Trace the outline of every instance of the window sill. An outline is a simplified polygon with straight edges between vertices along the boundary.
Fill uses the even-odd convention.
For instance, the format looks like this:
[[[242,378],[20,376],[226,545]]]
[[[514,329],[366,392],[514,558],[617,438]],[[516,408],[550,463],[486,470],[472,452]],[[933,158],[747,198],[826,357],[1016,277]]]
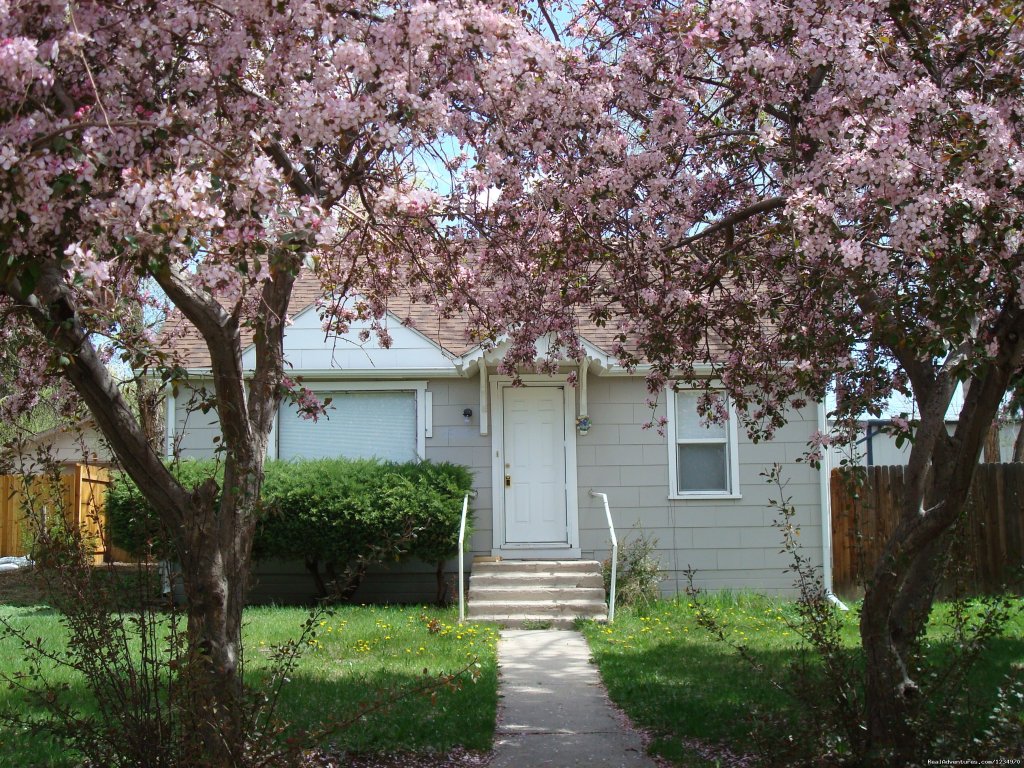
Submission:
[[[742,494],[736,493],[688,493],[686,494],[670,494],[667,498],[670,500],[697,500],[706,501],[729,500],[738,500],[743,498]]]

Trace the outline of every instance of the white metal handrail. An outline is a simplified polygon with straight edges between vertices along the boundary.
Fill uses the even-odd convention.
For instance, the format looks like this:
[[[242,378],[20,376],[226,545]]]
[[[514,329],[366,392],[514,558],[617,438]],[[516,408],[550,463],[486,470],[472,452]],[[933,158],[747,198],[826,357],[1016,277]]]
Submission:
[[[458,574],[459,600],[459,624],[464,623],[465,619],[465,578],[464,574],[465,540],[465,533],[468,511],[468,504],[470,497],[476,498],[477,494],[474,490],[470,490],[465,495],[462,510],[458,543],[458,554],[459,570]]]
[[[609,599],[608,622],[612,623],[615,617],[618,547],[617,539],[609,505],[607,494],[598,492],[591,489],[589,493],[593,497],[602,499],[608,525],[611,544],[611,571],[610,580]]]

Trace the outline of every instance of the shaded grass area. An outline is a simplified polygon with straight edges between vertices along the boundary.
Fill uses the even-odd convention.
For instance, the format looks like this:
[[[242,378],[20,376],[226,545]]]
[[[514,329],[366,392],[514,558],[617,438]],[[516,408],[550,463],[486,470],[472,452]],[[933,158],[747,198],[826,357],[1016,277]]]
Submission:
[[[303,729],[322,721],[358,720],[355,726],[331,736],[330,741],[340,748],[356,752],[388,750],[421,750],[446,751],[456,746],[479,750],[490,749],[496,715],[497,691],[496,629],[487,625],[458,625],[455,610],[419,607],[344,607],[320,620],[316,636],[282,693],[280,715]],[[245,635],[248,640],[250,681],[257,685],[267,670],[266,649],[289,638],[288,628],[298,626],[308,614],[299,608],[251,608],[245,614]],[[406,695],[382,710],[359,718],[360,713],[409,687],[469,668],[458,688],[443,687],[433,694]]]
[[[773,685],[771,680],[785,680],[792,665],[802,657],[800,638],[786,623],[797,618],[792,602],[755,595],[722,594],[705,598],[726,628],[730,641],[746,646],[764,670],[757,671],[730,646],[715,639],[696,624],[692,603],[686,598],[656,602],[644,610],[622,609],[611,626],[588,623],[582,626],[611,697],[639,725],[652,731],[651,752],[682,766],[699,767],[719,765],[714,756],[717,745],[734,753],[755,753],[754,727],[771,718],[800,738],[796,722],[805,713],[793,698]],[[968,709],[977,720],[965,726],[970,730],[981,729],[1012,666],[1024,663],[1024,619],[1018,607],[1003,636],[995,640],[969,678]],[[934,612],[925,643],[925,655],[935,661],[951,653],[949,606],[940,604]],[[843,616],[841,638],[859,669],[858,614],[855,607]]]
[[[444,753],[458,746],[480,751],[490,748],[496,714],[497,694],[496,629],[485,625],[458,626],[454,610],[419,607],[352,607],[342,607],[318,620],[316,636],[309,641],[297,668],[282,689],[278,712],[293,733],[325,730],[322,745],[331,750],[363,753],[404,751]],[[271,647],[298,636],[309,612],[301,608],[260,607],[247,609],[244,619],[246,681],[259,689],[269,675]],[[75,758],[41,735],[14,730],[0,722],[0,766],[75,766]],[[68,636],[56,613],[45,606],[0,606],[0,616],[56,648]],[[435,696],[418,694],[401,697],[401,690],[468,668],[473,672],[462,676],[460,686],[438,688]],[[24,668],[22,650],[12,638],[0,638],[0,673],[10,674]],[[88,708],[89,693],[77,674],[61,670],[47,670],[48,680],[69,685],[69,695]],[[10,709],[31,715],[19,693],[0,685],[0,712]],[[399,700],[378,710],[376,705],[397,695]]]
[[[38,582],[37,575],[31,567],[18,570],[0,573],[0,604],[11,606],[34,606],[43,602],[42,590]]]

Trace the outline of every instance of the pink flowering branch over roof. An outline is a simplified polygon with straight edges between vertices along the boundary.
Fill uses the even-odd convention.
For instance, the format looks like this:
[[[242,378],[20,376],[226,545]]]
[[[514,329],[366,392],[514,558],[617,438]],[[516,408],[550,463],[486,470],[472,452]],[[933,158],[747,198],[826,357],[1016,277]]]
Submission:
[[[509,316],[524,302],[537,309],[572,302],[623,331],[622,360],[657,364],[651,386],[706,361],[769,432],[795,391],[821,396],[834,373],[850,410],[874,409],[894,390],[907,391],[913,378],[924,395],[932,359],[965,374],[1007,347],[999,330],[1024,304],[1022,102],[1022,26],[1014,4],[863,2],[854,5],[804,1],[774,6],[739,1],[706,3],[587,2],[569,29],[582,89],[573,103],[577,118],[559,135],[538,141],[536,119],[512,114],[493,130],[493,141],[511,151],[482,158],[481,184],[499,181],[500,195],[474,220],[475,232],[491,239],[492,247],[479,255],[494,286],[506,286],[491,302],[491,313]]]
[[[380,318],[394,291],[435,292],[464,275],[455,245],[438,254],[433,250],[446,201],[417,182],[417,154],[446,140],[467,147],[483,135],[477,124],[490,119],[495,107],[514,100],[523,114],[539,114],[559,103],[567,87],[551,42],[527,31],[501,3],[355,2],[338,9],[315,2],[133,3],[12,2],[5,2],[0,25],[0,180],[7,192],[0,201],[0,241],[10,258],[31,266],[5,277],[19,281],[10,294],[28,297],[35,284],[31,264],[42,255],[90,331],[115,336],[144,365],[171,373],[176,365],[143,334],[129,334],[117,320],[143,303],[158,315],[177,305],[193,323],[201,310],[259,336],[283,308],[267,300],[274,280],[287,285],[301,269],[312,267],[330,293],[364,295],[371,316]]]

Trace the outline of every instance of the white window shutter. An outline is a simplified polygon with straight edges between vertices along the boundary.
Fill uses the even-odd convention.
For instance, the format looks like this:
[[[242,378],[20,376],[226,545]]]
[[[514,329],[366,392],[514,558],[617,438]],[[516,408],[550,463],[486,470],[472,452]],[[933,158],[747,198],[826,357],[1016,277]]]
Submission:
[[[280,459],[317,458],[376,458],[395,461],[417,460],[416,407],[416,392],[404,391],[373,391],[317,392],[321,399],[332,398],[326,417],[320,417],[316,422],[300,417],[294,404],[283,405],[279,426],[279,455]]]

